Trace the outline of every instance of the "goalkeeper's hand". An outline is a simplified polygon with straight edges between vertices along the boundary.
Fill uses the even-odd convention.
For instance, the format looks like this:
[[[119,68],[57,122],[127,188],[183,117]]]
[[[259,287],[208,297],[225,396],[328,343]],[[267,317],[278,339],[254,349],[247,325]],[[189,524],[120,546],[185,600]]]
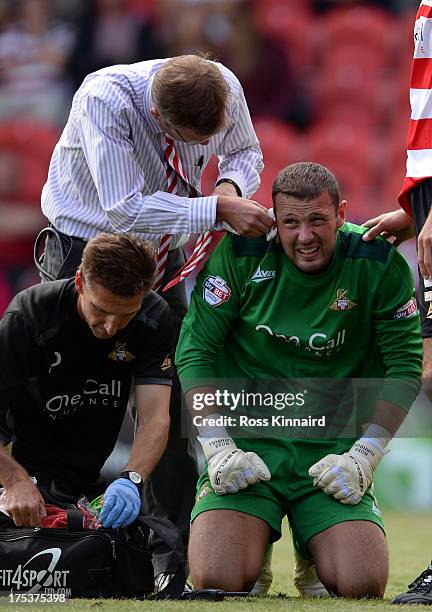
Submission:
[[[341,455],[329,454],[310,467],[308,474],[314,478],[313,485],[318,486],[327,494],[332,496],[343,504],[354,505],[359,503],[372,482],[374,470],[384,455],[384,451],[375,440],[361,438],[355,443],[349,451]]]
[[[228,436],[219,438],[198,438],[201,444],[208,463],[208,472],[211,484],[216,494],[221,495],[229,493],[235,493],[244,488],[261,480],[266,481],[270,480],[271,476],[268,468],[262,459],[255,452],[245,452],[238,448],[232,439]]]

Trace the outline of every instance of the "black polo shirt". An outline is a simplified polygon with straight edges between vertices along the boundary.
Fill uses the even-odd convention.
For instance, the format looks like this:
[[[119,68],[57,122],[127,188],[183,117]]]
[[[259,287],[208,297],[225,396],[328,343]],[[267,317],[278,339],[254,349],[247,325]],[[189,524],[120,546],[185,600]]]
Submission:
[[[39,284],[25,290],[15,297],[0,322],[0,410],[8,411],[13,435],[13,457],[31,473],[41,480],[52,479],[59,480],[71,489],[84,491],[86,483],[94,482],[115,444],[128,402],[132,384],[172,384],[171,355],[174,339],[169,307],[161,297],[152,291],[144,300],[141,310],[127,326],[111,339],[99,339],[94,336],[89,327],[78,315],[74,279]]]

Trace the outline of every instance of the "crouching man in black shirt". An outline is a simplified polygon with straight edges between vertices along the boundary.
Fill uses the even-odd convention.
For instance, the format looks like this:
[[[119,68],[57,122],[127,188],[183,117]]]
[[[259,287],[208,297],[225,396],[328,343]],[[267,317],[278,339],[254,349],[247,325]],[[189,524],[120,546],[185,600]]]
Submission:
[[[104,504],[100,518],[105,527],[128,526],[139,514],[142,484],[156,465],[165,447],[168,435],[173,333],[169,309],[165,301],[151,290],[155,268],[154,248],[131,234],[99,234],[86,245],[81,264],[74,279],[53,281],[28,288],[14,298],[0,322],[0,409],[4,442],[12,441],[12,454],[0,445],[0,481],[6,489],[6,509],[17,526],[39,526],[45,515],[45,506],[41,492],[61,491],[65,495],[77,498],[83,494],[90,498],[104,492]],[[132,389],[134,390],[138,424],[129,460],[118,478],[106,488],[101,485],[100,470],[114,447]],[[29,476],[36,476],[38,486],[34,485]]]

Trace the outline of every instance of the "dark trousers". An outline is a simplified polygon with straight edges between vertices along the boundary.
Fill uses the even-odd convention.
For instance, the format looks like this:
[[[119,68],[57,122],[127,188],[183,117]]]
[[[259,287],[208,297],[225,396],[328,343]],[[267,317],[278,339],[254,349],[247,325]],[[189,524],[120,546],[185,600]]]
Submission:
[[[416,236],[417,239],[431,210],[432,200],[432,179],[424,179],[419,185],[412,189],[410,196],[411,205]],[[423,338],[432,338],[432,287],[429,281],[426,281],[427,286],[425,286],[425,282],[419,268],[419,290],[417,295],[417,299],[421,318],[422,334]]]
[[[143,512],[147,514],[167,517],[178,527],[181,532],[185,546],[187,547],[191,509],[194,503],[197,476],[194,462],[188,454],[188,440],[181,437],[181,386],[175,371],[170,404],[170,414],[171,422],[167,447],[154,471],[146,482],[143,494]],[[40,273],[42,281],[73,277],[80,263],[86,241],[51,230],[47,235]],[[187,303],[183,283],[180,283],[162,295],[169,304],[176,328],[177,338],[180,330],[181,323],[187,309]],[[155,574],[175,568],[178,562],[172,552],[155,536],[152,543],[154,551]],[[182,249],[177,249],[169,253],[165,274],[166,279],[172,277],[185,261]]]

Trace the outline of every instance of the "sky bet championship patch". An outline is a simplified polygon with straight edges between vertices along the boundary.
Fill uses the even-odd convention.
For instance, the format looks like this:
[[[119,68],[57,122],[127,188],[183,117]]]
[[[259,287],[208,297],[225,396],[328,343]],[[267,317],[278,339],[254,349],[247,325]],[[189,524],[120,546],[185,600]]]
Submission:
[[[229,300],[231,294],[231,290],[228,285],[224,279],[218,276],[208,276],[205,280],[203,284],[203,297],[207,303],[213,306],[218,306],[223,303]]]
[[[409,301],[396,310],[394,317],[396,320],[403,319],[411,317],[416,316],[418,311],[417,308],[417,303],[414,297],[409,300]]]

